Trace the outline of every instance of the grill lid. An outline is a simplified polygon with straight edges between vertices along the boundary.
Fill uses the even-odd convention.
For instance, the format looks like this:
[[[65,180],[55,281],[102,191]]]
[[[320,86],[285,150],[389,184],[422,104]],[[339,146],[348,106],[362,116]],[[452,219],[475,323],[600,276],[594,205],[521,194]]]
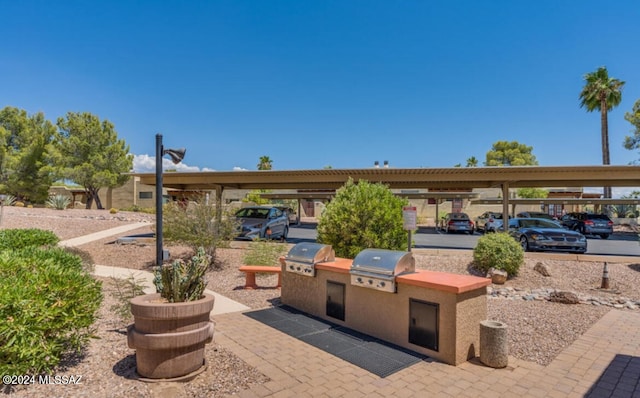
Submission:
[[[410,273],[415,271],[415,260],[411,252],[386,250],[382,249],[365,249],[358,254],[353,260],[350,273],[369,273],[376,274],[383,276],[391,277],[406,273]]]
[[[302,242],[295,245],[288,253],[285,260],[290,261],[294,261],[313,264],[321,262],[334,261],[335,259],[335,253],[331,245],[327,245],[309,242]]]

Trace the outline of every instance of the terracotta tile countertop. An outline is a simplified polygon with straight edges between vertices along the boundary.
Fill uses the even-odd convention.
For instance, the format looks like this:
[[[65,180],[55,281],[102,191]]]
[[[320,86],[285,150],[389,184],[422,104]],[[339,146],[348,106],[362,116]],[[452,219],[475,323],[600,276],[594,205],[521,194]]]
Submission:
[[[401,275],[396,278],[396,283],[410,285],[444,291],[457,294],[466,292],[485,287],[491,284],[491,280],[487,278],[483,278],[474,276],[424,270],[419,270],[413,273]],[[349,274],[353,259],[336,258],[334,262],[325,262],[316,264],[316,269],[345,274]]]

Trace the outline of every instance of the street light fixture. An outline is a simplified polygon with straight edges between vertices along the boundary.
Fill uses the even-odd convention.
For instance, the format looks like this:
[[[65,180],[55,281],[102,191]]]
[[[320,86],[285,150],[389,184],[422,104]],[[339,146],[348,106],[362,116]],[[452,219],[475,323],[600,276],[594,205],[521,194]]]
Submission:
[[[156,266],[162,266],[164,258],[163,251],[163,228],[162,215],[163,197],[162,158],[165,154],[170,156],[173,163],[176,164],[180,163],[184,157],[186,150],[185,148],[173,149],[164,149],[162,143],[162,134],[156,134]]]

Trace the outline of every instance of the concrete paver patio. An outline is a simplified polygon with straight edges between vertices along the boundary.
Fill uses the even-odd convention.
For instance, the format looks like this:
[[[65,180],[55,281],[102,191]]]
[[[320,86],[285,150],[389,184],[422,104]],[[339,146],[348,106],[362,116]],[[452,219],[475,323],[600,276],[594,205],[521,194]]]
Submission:
[[[230,350],[271,379],[271,381],[240,393],[241,397],[401,397],[419,396],[458,397],[575,397],[640,396],[640,314],[613,309],[546,367],[510,357],[508,366],[503,369],[494,369],[485,366],[476,360],[465,363],[457,367],[430,360],[423,361],[384,378],[378,377],[360,368],[239,313],[230,313],[216,316],[216,341]]]

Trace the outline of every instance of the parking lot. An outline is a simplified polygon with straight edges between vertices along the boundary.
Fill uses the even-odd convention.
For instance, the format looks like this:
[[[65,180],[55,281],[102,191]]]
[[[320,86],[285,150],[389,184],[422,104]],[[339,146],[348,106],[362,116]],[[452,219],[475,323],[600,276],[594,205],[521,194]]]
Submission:
[[[443,231],[437,230],[433,227],[420,227],[412,236],[415,248],[438,249],[453,249],[472,250],[476,245],[478,239],[483,234],[477,232],[472,235],[468,235],[464,233],[458,234],[447,234]],[[600,255],[640,256],[640,246],[637,235],[629,232],[616,232],[605,240],[599,237],[587,235],[588,243],[587,254]],[[296,243],[304,241],[309,241],[314,242],[317,236],[316,225],[315,223],[306,222],[299,225],[291,225],[287,241],[290,243]]]

